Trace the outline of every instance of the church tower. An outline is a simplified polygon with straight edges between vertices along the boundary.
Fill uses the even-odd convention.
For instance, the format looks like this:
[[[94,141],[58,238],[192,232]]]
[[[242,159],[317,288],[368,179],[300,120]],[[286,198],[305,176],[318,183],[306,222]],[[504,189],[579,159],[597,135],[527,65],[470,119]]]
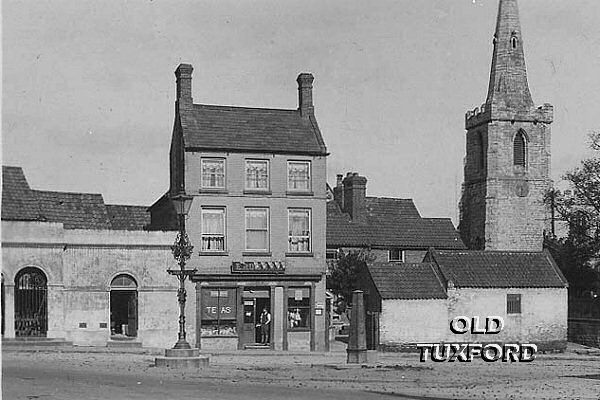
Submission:
[[[517,0],[500,0],[495,34],[493,40],[493,53],[487,98],[484,104],[466,113],[466,156],[464,168],[464,179],[460,210],[459,228],[463,241],[471,250],[508,250],[541,251],[548,214],[543,198],[550,185],[550,154],[551,124],[553,120],[553,107],[549,103],[535,108],[528,85]]]

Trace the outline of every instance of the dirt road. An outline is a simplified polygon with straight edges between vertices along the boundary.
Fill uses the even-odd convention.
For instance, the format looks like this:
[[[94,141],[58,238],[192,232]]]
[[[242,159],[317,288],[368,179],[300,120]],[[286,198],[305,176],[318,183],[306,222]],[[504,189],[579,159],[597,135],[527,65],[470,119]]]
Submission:
[[[570,353],[541,355],[532,363],[520,364],[474,362],[470,363],[420,363],[416,354],[382,354],[377,364],[366,366],[346,366],[343,354],[281,356],[231,355],[212,356],[210,367],[195,371],[179,371],[153,367],[153,356],[139,354],[33,353],[4,352],[2,359],[4,399],[237,399],[383,399],[512,399],[600,399],[600,357]]]

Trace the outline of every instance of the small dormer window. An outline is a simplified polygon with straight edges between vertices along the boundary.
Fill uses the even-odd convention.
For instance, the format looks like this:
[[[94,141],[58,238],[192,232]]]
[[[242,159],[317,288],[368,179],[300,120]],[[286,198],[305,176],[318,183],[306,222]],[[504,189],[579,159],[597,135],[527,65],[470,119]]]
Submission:
[[[404,251],[400,249],[390,249],[388,253],[388,261],[393,262],[404,262],[405,256]]]

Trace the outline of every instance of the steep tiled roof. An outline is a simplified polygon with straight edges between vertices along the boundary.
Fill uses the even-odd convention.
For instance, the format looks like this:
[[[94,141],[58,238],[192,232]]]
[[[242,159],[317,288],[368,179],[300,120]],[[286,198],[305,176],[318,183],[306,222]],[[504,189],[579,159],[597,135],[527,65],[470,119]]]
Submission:
[[[180,120],[183,132],[185,148],[193,148],[217,150],[267,152],[324,155],[327,151],[314,117],[303,118],[298,110],[272,109],[194,104],[191,112],[180,110]]]
[[[21,167],[2,166],[2,195],[1,218],[4,220],[21,220],[28,221],[40,219],[40,214],[39,205],[36,197],[30,188]]]
[[[74,193],[64,192],[42,191],[34,191],[39,199],[42,214],[48,221],[52,222],[63,223],[66,229],[110,229],[111,227],[105,205],[101,194]]]
[[[327,203],[327,215],[326,238],[327,247],[328,246],[370,247],[371,239],[369,226],[355,223],[351,221],[348,215],[342,212],[335,201],[331,201]]]
[[[451,280],[456,287],[506,288],[515,287],[566,287],[566,280],[552,259],[547,251],[539,252],[484,251],[453,251],[431,250],[426,258],[437,265],[446,280]]]
[[[121,230],[143,230],[150,222],[150,215],[147,211],[148,207],[144,206],[118,205],[108,205],[107,203],[106,208],[112,229]]]
[[[433,265],[429,263],[391,263],[378,262],[368,265],[368,271],[380,294],[383,299],[445,299],[447,296],[442,283],[435,270]]]
[[[22,169],[18,167],[2,166],[2,220],[21,221],[30,221],[35,220],[62,223],[65,229],[104,229],[127,230],[143,230],[145,225],[149,223],[150,219],[145,206],[111,205],[105,205],[101,194],[77,193],[31,190]]]
[[[327,206],[327,246],[345,246],[352,247],[356,246],[387,247],[395,246],[418,249],[427,249],[431,247],[446,249],[466,249],[450,219],[432,218],[422,218],[411,199],[380,198],[366,197],[367,222],[363,224],[356,223],[346,214],[341,211],[336,201],[330,201]]]

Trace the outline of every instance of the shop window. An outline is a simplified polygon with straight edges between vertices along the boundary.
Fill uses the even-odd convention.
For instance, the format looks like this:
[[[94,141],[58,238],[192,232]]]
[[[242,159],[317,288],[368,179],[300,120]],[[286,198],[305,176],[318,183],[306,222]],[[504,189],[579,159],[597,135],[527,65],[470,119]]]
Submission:
[[[310,209],[288,209],[288,230],[289,234],[288,240],[289,244],[288,248],[289,252],[311,252],[311,224]]]
[[[288,291],[288,330],[301,330],[310,328],[310,288],[290,288]]]
[[[221,288],[203,288],[201,294],[201,336],[237,336],[236,317],[236,289],[230,288],[225,289]]]
[[[251,190],[268,190],[269,186],[269,165],[267,160],[246,160],[246,179],[245,188]]]
[[[202,251],[208,252],[213,251],[225,251],[225,208],[202,208],[201,212],[202,226],[201,243],[202,241]]]
[[[521,294],[507,294],[507,314],[521,314]]]
[[[217,158],[202,158],[201,161],[201,188],[218,189],[225,189],[225,159]]]
[[[255,251],[269,251],[269,223],[268,208],[246,208],[246,250]]]
[[[311,188],[310,161],[288,161],[288,190],[297,191],[310,191]]]

